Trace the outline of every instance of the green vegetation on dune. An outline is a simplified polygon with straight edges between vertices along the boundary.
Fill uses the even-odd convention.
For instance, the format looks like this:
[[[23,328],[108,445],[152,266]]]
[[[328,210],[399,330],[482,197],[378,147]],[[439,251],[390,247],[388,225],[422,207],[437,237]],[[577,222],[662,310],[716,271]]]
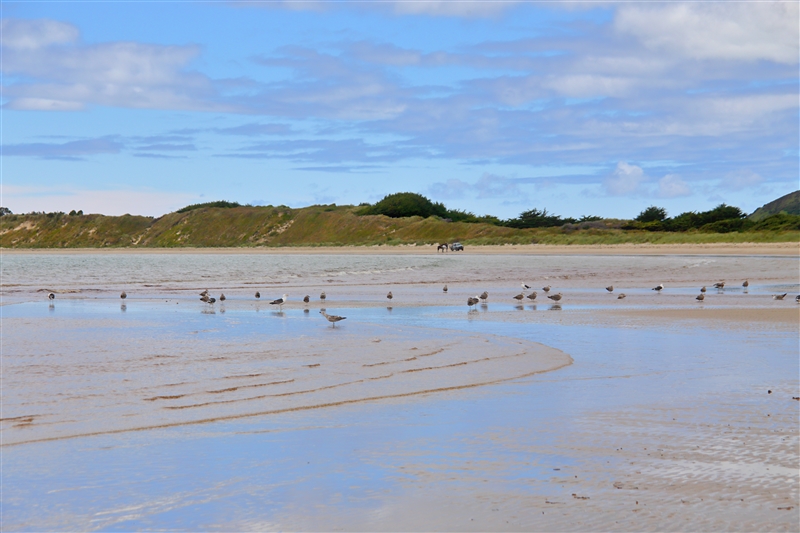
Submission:
[[[579,220],[558,217],[536,209],[525,211],[517,218],[503,221],[491,216],[477,217],[471,213],[443,210],[443,205],[434,203],[419,195],[401,193],[378,209],[397,215],[369,214],[375,206],[352,206],[318,205],[297,209],[281,206],[243,206],[230,202],[212,202],[192,205],[161,217],[84,215],[79,212],[15,215],[7,211],[0,213],[0,248],[190,247],[325,246],[423,244],[459,241],[466,245],[511,244],[577,244],[759,242],[800,242],[800,216],[781,212],[754,220],[745,216],[738,208],[723,204],[707,212],[688,212],[669,219],[665,210],[654,206],[646,209],[634,221],[585,217]],[[434,214],[426,216],[398,216],[402,212],[416,212],[421,209],[423,213],[434,209]]]
[[[766,204],[752,213],[748,218],[754,222],[758,222],[772,215],[781,214],[796,215],[800,215],[800,191],[795,191]]]

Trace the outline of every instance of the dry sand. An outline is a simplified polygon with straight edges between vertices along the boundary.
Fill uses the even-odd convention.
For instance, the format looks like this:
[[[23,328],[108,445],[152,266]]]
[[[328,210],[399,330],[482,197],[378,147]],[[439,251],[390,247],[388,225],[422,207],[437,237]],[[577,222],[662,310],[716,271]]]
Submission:
[[[447,252],[451,254],[506,254],[551,255],[755,255],[800,256],[800,242],[780,242],[778,243],[720,243],[698,244],[623,244],[601,245],[543,245],[545,244],[467,246],[464,252]],[[402,245],[392,246],[376,245],[374,246],[311,247],[299,246],[295,247],[211,248],[102,248],[0,249],[3,254],[193,254],[267,254],[280,255],[313,254],[396,255],[419,254],[437,254],[436,245]]]

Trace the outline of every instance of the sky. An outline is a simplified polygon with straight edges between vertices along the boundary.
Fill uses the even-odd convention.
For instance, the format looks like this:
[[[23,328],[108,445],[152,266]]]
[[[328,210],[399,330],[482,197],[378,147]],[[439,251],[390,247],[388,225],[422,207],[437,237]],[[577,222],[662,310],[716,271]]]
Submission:
[[[223,200],[256,205],[360,204],[397,192],[417,192],[454,209],[509,218],[533,207],[563,216],[633,217],[650,205],[665,207],[670,215],[710,209],[723,202],[750,211],[800,187],[800,12],[798,2],[621,2],[416,1],[22,2],[0,2],[0,150],[0,204],[15,212],[82,210],[87,213],[161,215],[192,203]]]

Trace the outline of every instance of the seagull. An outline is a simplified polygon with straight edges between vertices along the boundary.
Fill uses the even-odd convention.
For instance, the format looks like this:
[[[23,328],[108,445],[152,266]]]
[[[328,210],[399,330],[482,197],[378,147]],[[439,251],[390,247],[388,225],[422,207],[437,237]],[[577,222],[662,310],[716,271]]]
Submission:
[[[208,296],[209,294],[208,290],[207,289],[202,292],[198,294],[201,296]]]
[[[620,293],[618,297],[617,298],[618,300],[623,299],[627,296],[624,293]]]
[[[55,294],[53,293],[49,293],[48,295],[48,299],[50,300],[54,300],[55,298]]]
[[[703,301],[705,296],[702,292],[701,295],[700,293],[696,298],[696,300],[701,301]]]
[[[714,287],[718,289],[723,289],[725,285],[725,284],[724,280],[723,282],[719,282],[714,284]]]
[[[749,287],[749,282],[750,281],[746,280],[742,283],[742,287],[746,288]]]
[[[216,298],[210,297],[207,301],[207,302],[209,305],[213,305],[216,301]]]
[[[526,297],[532,301],[536,299],[537,295],[537,293],[538,292],[534,291]]]
[[[563,297],[561,293],[558,293],[554,295],[548,295],[548,298],[556,302],[560,301],[562,298]]]
[[[785,293],[781,295],[773,295],[773,299],[776,300],[782,300],[786,297],[788,293]]]
[[[551,286],[549,285],[547,286],[542,288],[542,290],[546,293],[547,293],[551,290]]]
[[[443,290],[443,292],[447,293],[448,291],[448,286],[445,284],[442,290]]]
[[[255,298],[257,299],[261,299],[259,298],[261,297],[260,292],[257,291],[255,294]]]
[[[305,295],[303,299],[303,302],[307,304],[308,304],[310,300],[310,296],[309,295]]]
[[[225,301],[226,299],[225,295],[223,294],[221,294],[219,300],[221,301]]]
[[[800,295],[799,295],[798,296],[797,295],[795,299],[796,301],[796,302],[800,303]]]
[[[519,301],[520,301],[525,297],[524,294],[521,293],[513,297],[515,299]]]
[[[524,292],[525,291],[531,289],[531,286],[528,285],[524,283],[521,283],[521,286]]]
[[[473,296],[475,297],[469,297],[467,301],[468,306],[471,307],[475,305],[479,302],[479,297],[477,296]]]
[[[125,291],[122,291],[121,295],[120,293],[120,298],[123,299],[127,298],[127,295]]]
[[[280,310],[282,310],[282,305],[287,301],[288,295],[284,294],[282,297],[277,299],[270,302],[270,305],[278,305]]]
[[[323,291],[320,295],[320,299],[324,301],[326,300],[326,293]]]
[[[614,289],[613,285],[609,285],[611,286],[606,287],[606,290],[609,292],[613,292],[614,290]]]
[[[706,290],[706,286],[703,286],[700,290],[701,293],[705,293],[707,289]]]
[[[651,289],[660,293],[660,291],[664,289],[664,287],[663,283],[662,283],[657,286]]]
[[[200,297],[200,300],[206,303],[208,303],[210,299],[210,298],[207,293]]]
[[[334,315],[329,315],[323,310],[318,311],[330,322],[334,325],[331,327],[335,327],[335,323],[342,320],[346,319],[346,317]]]
[[[393,299],[393,295],[391,291],[389,291],[386,297],[391,301]]]
[[[484,301],[485,302],[488,298],[488,293],[489,292],[485,291],[479,296],[479,299]]]

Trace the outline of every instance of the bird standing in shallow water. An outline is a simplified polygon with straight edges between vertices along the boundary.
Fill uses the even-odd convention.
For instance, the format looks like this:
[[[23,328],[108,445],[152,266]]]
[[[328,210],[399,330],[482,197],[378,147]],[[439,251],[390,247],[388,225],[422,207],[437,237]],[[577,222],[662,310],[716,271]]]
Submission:
[[[335,323],[342,320],[346,319],[347,318],[343,316],[331,315],[328,314],[323,310],[318,311],[330,322],[331,322],[333,326],[331,327],[335,327]]]
[[[209,292],[207,289],[198,294],[202,297],[203,296],[209,296]]]
[[[702,292],[701,295],[700,293],[696,298],[696,300],[701,301],[703,301],[705,296]]]
[[[524,283],[521,283],[521,286],[524,292],[525,291],[531,289],[531,286],[528,285]]]
[[[446,283],[443,288],[443,292],[447,293],[448,291],[448,287]]]
[[[325,301],[326,299],[326,293],[323,291],[320,295],[320,300]]]
[[[750,281],[746,280],[742,283],[742,287],[745,288],[749,287],[749,282]]]
[[[288,296],[289,295],[285,294],[280,298],[276,299],[270,302],[270,305],[278,305],[280,310],[282,310],[282,306],[287,300]]]
[[[613,285],[609,285],[611,286],[606,287],[606,290],[609,292],[613,292],[614,288]]]
[[[548,298],[552,300],[557,302],[561,300],[563,297],[561,293],[559,293],[552,295],[548,295]]]
[[[122,291],[120,295],[121,300],[122,299],[126,299],[127,297],[127,295],[125,291]]]
[[[616,298],[619,300],[623,299],[627,296],[623,293],[620,293],[618,297]]]
[[[255,294],[255,298],[257,299],[261,299],[259,298],[261,297],[260,292],[257,291]]]
[[[469,297],[467,301],[468,306],[471,307],[479,303],[479,297],[477,296],[473,296],[475,297]]]
[[[517,300],[518,301],[520,301],[525,297],[524,294],[520,293],[520,294],[514,296],[513,298]]]
[[[776,300],[782,300],[786,297],[788,293],[785,293],[781,295],[773,295],[773,299]]]
[[[526,297],[533,302],[535,300],[537,296],[537,292],[535,291],[534,291]]]
[[[707,291],[706,286],[703,286],[700,290],[701,293],[705,293]]]
[[[309,295],[305,295],[303,299],[303,302],[307,304],[308,304],[310,300],[310,296]]]
[[[651,289],[657,291],[659,294],[664,288],[664,287],[663,283]]]
[[[479,299],[485,302],[488,298],[488,293],[489,292],[485,291],[480,295],[479,294]]]
[[[393,295],[391,291],[389,291],[386,297],[391,301],[393,299]]]
[[[547,286],[542,288],[542,290],[546,293],[547,293],[551,290],[551,286],[549,285]]]
[[[221,293],[219,300],[221,301],[225,301],[226,299],[225,295]]]
[[[48,299],[50,300],[54,300],[55,298],[55,294],[53,293],[49,293],[48,295]]]
[[[724,280],[723,282],[719,282],[714,284],[714,287],[718,289],[723,289],[725,285],[725,284]]]

